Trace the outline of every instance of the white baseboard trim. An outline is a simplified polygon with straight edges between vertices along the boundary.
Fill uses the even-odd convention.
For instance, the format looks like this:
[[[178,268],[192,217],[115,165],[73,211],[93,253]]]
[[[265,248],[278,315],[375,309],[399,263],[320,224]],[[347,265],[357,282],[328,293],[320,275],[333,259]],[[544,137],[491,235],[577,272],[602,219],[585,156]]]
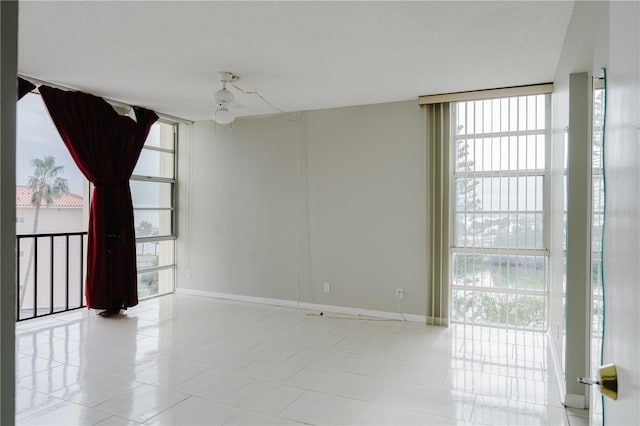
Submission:
[[[547,330],[546,337],[547,335],[547,342],[550,348],[556,378],[556,382],[558,387],[559,393],[561,396],[565,396],[565,400],[561,401],[560,402],[566,405],[566,385],[565,378],[563,372],[563,368],[560,357],[557,351],[553,336],[552,335],[550,330]]]
[[[566,407],[581,409],[585,409],[586,407],[586,403],[585,405],[586,400],[584,395],[570,394],[565,394],[564,403]]]
[[[443,326],[447,327],[449,326],[449,322],[447,318],[446,318],[427,316],[426,319],[426,324],[428,325],[439,326]]]
[[[407,321],[426,324],[426,316],[421,315],[373,310],[348,307],[301,302],[299,304],[294,300],[278,299],[214,292],[181,288],[176,288],[176,293],[181,294],[206,297],[255,303],[295,308],[299,307],[306,310],[360,316],[398,320],[403,320],[402,316],[403,314]],[[439,318],[436,318],[435,324],[438,324]]]

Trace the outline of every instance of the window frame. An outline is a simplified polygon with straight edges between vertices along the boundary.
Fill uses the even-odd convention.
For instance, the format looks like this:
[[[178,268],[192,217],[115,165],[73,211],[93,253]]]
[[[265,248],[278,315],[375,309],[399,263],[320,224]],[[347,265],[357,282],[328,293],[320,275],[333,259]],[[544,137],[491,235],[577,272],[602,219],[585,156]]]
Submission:
[[[452,103],[449,149],[451,153],[449,161],[450,224],[449,275],[449,296],[450,322],[455,323],[474,324],[502,328],[545,332],[548,327],[549,295],[550,220],[551,142],[551,93],[540,92],[486,99],[471,99]],[[457,207],[457,183],[459,178],[507,178],[522,177],[542,177],[542,248],[504,248],[457,246],[457,214],[460,212]],[[544,290],[539,290],[507,287],[501,288],[478,286],[456,285],[454,279],[454,256],[461,255],[512,256],[535,256],[544,258]],[[544,169],[534,169],[463,171],[456,170],[457,152],[457,142],[461,139],[471,140],[493,138],[529,136],[530,135],[544,135]],[[478,101],[526,98],[539,95],[544,96],[544,130],[512,130],[493,132],[477,132],[474,128],[474,133],[458,135],[456,129],[458,120],[457,113],[458,104]],[[454,295],[456,291],[503,295],[507,297],[527,296],[542,297],[544,301],[543,326],[540,328],[502,323],[478,323],[455,319]],[[512,211],[508,209],[488,213],[519,214],[519,210]],[[527,214],[540,214],[538,210],[526,211]],[[462,213],[470,213],[466,206]]]
[[[161,118],[155,122],[173,126],[173,149],[156,146],[148,145],[143,146],[141,153],[145,150],[169,154],[173,156],[172,173],[172,178],[134,174],[133,173],[129,181],[142,182],[167,183],[171,185],[171,207],[139,207],[133,206],[133,212],[140,211],[148,211],[171,212],[171,233],[167,235],[140,237],[135,237],[135,244],[169,241],[173,241],[177,240],[176,227],[177,214],[176,210],[177,194],[176,188],[177,186],[177,158],[179,138],[178,137],[178,127],[180,123],[177,121]],[[136,264],[138,277],[143,274],[162,271],[171,269],[173,271],[172,286],[171,290],[167,293],[160,293],[140,298],[144,299],[156,297],[175,292],[176,276],[177,265],[176,258],[176,245],[174,241],[172,261],[170,264],[139,268]]]

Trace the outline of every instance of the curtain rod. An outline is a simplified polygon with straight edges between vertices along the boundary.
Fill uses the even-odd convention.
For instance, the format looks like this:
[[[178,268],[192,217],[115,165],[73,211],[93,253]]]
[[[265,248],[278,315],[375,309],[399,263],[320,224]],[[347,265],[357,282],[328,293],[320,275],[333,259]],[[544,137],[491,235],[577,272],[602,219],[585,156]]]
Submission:
[[[17,76],[29,81],[37,86],[43,85],[62,90],[69,91],[77,91],[87,93],[81,90],[71,87],[53,83],[22,74],[17,74]],[[158,115],[159,119],[162,119],[180,123],[193,124],[193,121],[155,111],[154,112]],[[91,93],[88,94],[100,97],[113,106],[123,108],[132,108],[133,106],[129,104],[116,100]]]
[[[553,83],[538,84],[500,88],[471,91],[448,93],[444,94],[424,95],[419,97],[419,106],[437,103],[466,101],[479,100],[504,97],[520,96],[553,93]]]

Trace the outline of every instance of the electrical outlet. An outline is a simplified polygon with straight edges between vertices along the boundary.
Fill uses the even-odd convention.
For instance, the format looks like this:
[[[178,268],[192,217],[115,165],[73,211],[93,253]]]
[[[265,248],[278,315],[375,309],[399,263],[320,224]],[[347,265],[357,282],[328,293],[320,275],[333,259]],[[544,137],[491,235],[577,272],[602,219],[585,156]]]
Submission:
[[[186,279],[190,280],[191,278],[191,271],[192,270],[188,269],[185,271]]]
[[[400,300],[402,300],[404,295],[404,290],[401,288],[397,288],[396,291],[396,298]]]
[[[330,282],[324,282],[324,293],[330,293],[331,289],[331,285]]]

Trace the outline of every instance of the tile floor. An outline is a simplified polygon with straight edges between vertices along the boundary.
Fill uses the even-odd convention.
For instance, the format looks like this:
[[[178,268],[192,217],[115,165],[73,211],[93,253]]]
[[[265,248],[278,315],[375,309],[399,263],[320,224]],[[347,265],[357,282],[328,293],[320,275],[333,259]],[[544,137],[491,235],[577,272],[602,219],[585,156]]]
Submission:
[[[17,423],[21,425],[217,425],[364,424],[368,425],[529,424],[556,425],[569,424],[569,418],[561,406],[544,335],[468,326],[426,327],[418,323],[312,316],[296,309],[181,295],[171,295],[145,301],[122,316],[107,319],[85,310],[19,323],[16,328],[17,374]]]

